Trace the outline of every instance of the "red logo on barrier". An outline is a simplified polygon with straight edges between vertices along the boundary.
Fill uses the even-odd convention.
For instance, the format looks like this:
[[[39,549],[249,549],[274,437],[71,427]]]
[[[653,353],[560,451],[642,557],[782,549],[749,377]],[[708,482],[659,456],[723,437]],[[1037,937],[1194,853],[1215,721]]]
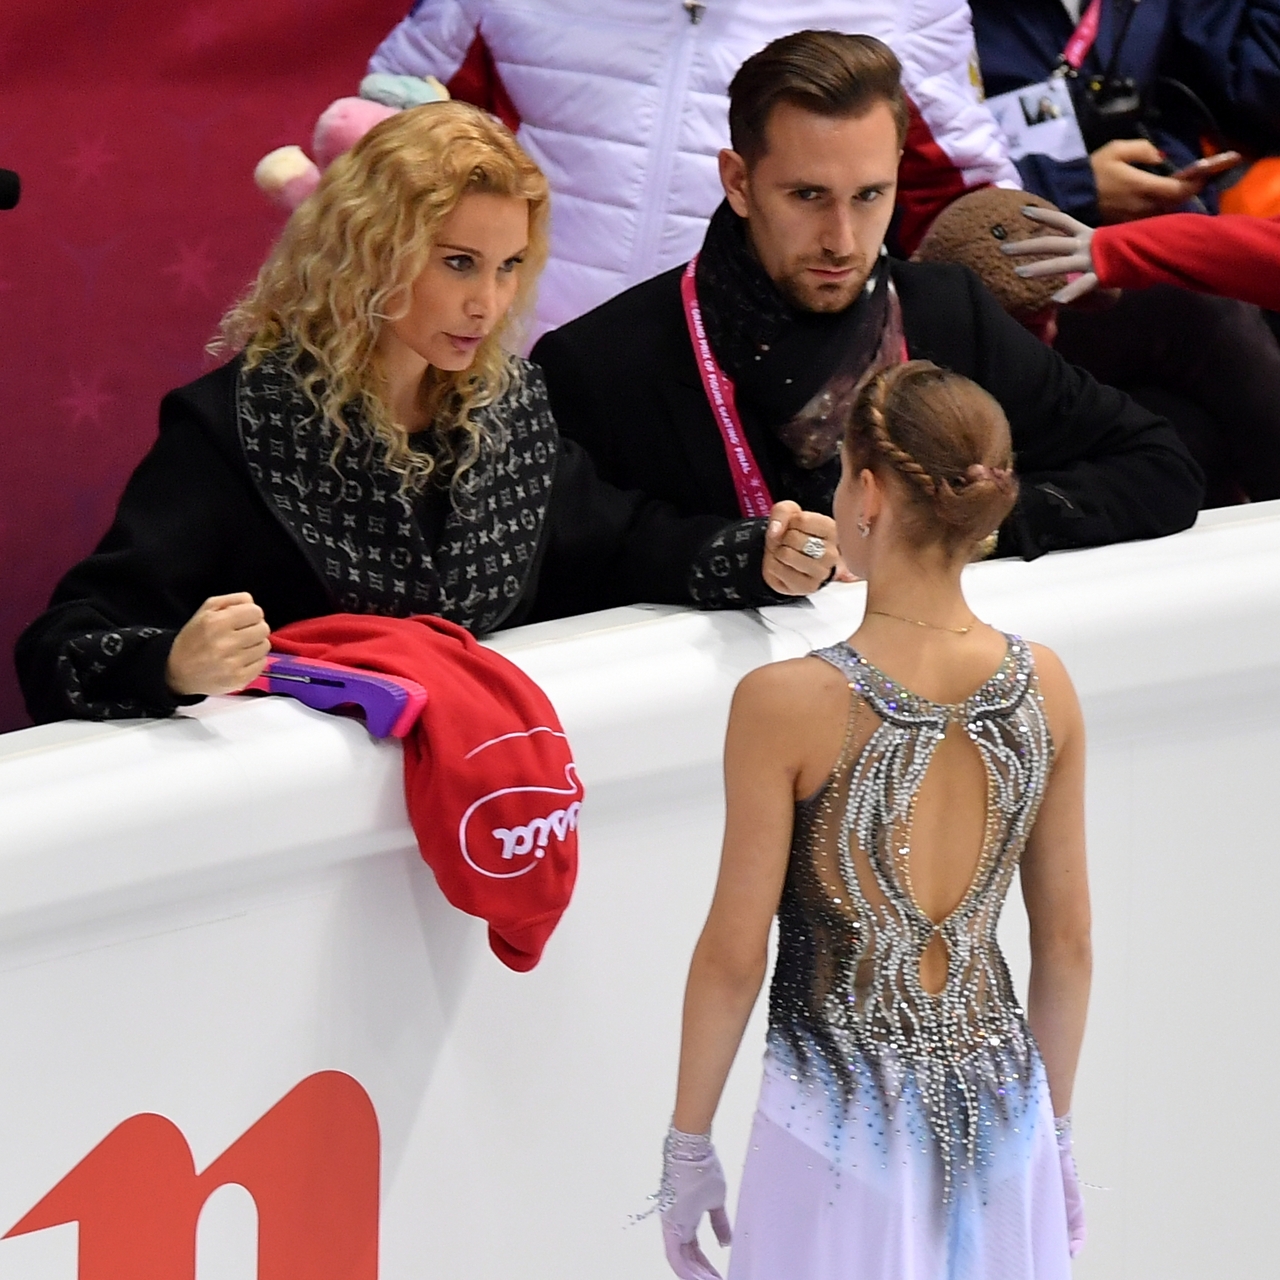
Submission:
[[[198,1176],[184,1134],[169,1120],[157,1114],[138,1114],[120,1124],[7,1233],[5,1238],[72,1222],[79,1222],[79,1280],[195,1280],[197,1224],[203,1204],[223,1184],[241,1184],[252,1195],[258,1210],[258,1278],[266,1280],[378,1280],[379,1134],[376,1114],[366,1091],[351,1076],[330,1070],[305,1078]]]

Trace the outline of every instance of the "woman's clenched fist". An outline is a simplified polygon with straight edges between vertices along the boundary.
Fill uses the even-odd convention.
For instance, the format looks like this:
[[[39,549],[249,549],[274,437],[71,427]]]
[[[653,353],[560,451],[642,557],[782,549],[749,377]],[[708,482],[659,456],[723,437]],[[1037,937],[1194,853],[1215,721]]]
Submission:
[[[166,681],[173,692],[180,695],[209,695],[233,692],[243,688],[262,672],[269,649],[269,629],[262,610],[249,593],[241,592],[208,598],[180,631],[171,648],[166,668]]]

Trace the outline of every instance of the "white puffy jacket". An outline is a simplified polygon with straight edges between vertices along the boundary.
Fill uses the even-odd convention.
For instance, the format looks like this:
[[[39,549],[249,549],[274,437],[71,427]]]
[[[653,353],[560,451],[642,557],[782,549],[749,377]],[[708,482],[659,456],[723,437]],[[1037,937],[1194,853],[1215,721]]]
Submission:
[[[966,188],[985,184],[1020,185],[994,121],[980,99],[969,5],[955,0],[706,0],[696,24],[683,0],[422,0],[383,42],[369,63],[369,71],[435,76],[447,84],[464,65],[474,69],[487,53],[520,120],[519,140],[547,175],[553,193],[550,260],[541,284],[534,334],[567,322],[631,285],[691,258],[700,245],[709,216],[722,197],[715,156],[728,142],[727,85],[741,63],[776,37],[808,27],[871,34],[887,42],[903,63],[905,88],[916,110],[900,180],[904,242],[911,246],[937,211]]]

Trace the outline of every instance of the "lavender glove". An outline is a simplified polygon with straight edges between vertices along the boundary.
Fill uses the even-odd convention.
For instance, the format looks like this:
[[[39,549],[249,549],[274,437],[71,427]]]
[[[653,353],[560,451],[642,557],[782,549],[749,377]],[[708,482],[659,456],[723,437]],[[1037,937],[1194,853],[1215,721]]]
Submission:
[[[1083,1199],[1079,1185],[1077,1171],[1072,1149],[1071,1116],[1070,1112],[1061,1117],[1055,1117],[1054,1123],[1062,1173],[1067,1220],[1070,1258],[1075,1258],[1084,1246],[1086,1231]]]
[[[1079,273],[1076,279],[1069,282],[1054,295],[1052,300],[1060,304],[1070,303],[1092,290],[1099,284],[1090,248],[1094,229],[1059,210],[1028,206],[1021,211],[1027,218],[1047,225],[1060,233],[1004,243],[1000,250],[1008,256],[1047,255],[1042,261],[1016,266],[1015,273],[1024,279],[1050,275]]]
[[[697,1242],[697,1231],[703,1212],[708,1213],[713,1231],[722,1247],[730,1243],[731,1231],[725,1207],[726,1185],[722,1168],[708,1134],[693,1135],[684,1133],[671,1126],[665,1139],[662,1182],[658,1200],[667,1259],[674,1273],[683,1280],[721,1280],[719,1272],[711,1265]]]

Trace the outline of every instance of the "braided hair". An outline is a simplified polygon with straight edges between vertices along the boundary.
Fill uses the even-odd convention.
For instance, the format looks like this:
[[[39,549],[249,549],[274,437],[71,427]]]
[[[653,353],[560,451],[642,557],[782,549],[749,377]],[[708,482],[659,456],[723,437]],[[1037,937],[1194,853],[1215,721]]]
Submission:
[[[998,402],[974,382],[925,360],[916,360],[881,370],[860,389],[851,408],[845,434],[846,464],[859,471],[867,467],[881,479],[893,476],[907,500],[904,525],[908,537],[918,545],[941,544],[950,554],[969,553],[1000,525],[1014,505],[1018,493],[1008,422]]]

